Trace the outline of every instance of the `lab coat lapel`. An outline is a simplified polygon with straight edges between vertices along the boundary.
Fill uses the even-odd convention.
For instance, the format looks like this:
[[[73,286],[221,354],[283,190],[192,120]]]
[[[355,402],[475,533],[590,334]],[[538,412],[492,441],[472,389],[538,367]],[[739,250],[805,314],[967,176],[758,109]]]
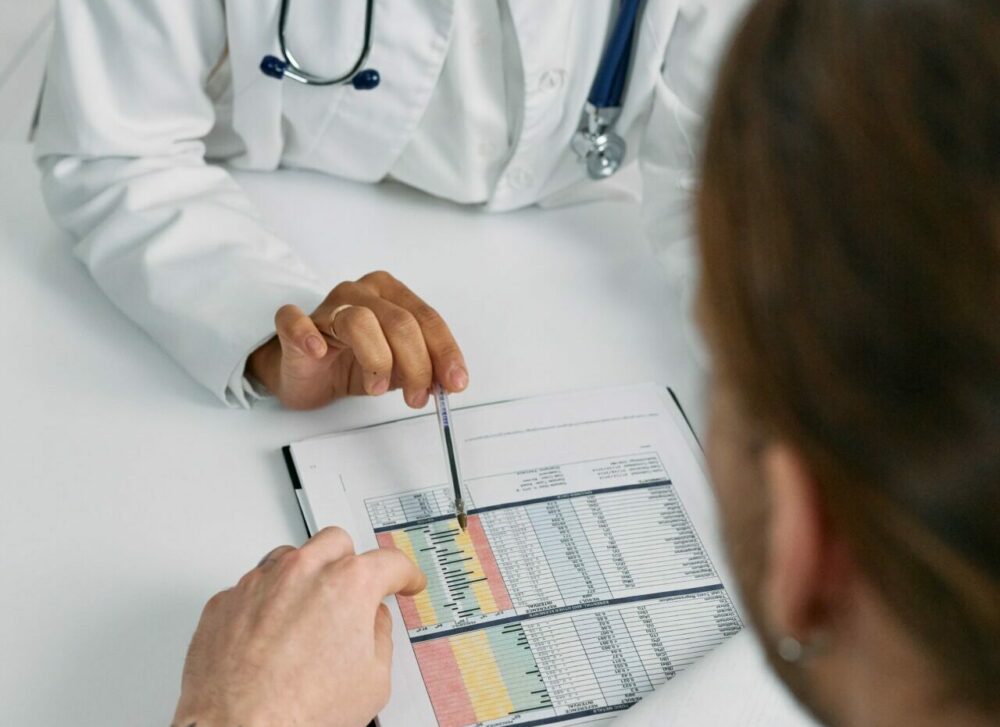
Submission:
[[[576,129],[611,28],[617,17],[618,3],[612,0],[591,6],[585,11],[568,2],[562,9],[564,17],[558,18],[559,4],[542,5],[532,0],[508,0],[522,55],[525,93],[524,126],[527,134],[543,134],[568,139]],[[623,134],[644,117],[650,106],[653,89],[661,76],[665,49],[676,21],[678,0],[647,0],[642,6],[622,108],[616,127]],[[547,74],[560,67],[571,70],[569,84],[563,96],[567,104],[563,114],[554,114],[548,98],[533,92]]]
[[[582,163],[576,155],[568,152],[571,139],[576,131],[612,25],[616,18],[618,3],[614,0],[588,4],[586,8],[568,0],[560,6],[538,4],[533,0],[508,0],[522,55],[525,95],[522,132],[511,160],[512,165],[530,164],[545,178],[541,189],[510,193],[501,185],[488,206],[495,210],[512,209],[531,199],[545,198],[549,189],[558,192],[573,188],[569,197],[553,197],[551,201],[607,198],[609,188],[619,185],[620,178],[593,182],[586,179]],[[678,0],[647,0],[644,4],[621,112],[615,129],[627,139],[626,163],[635,159],[640,146],[639,133],[651,105],[653,90],[662,72],[664,49],[675,22]],[[559,67],[567,69],[565,85],[558,90],[559,97],[540,91],[548,76]],[[623,189],[630,195],[630,183],[625,180]],[[561,109],[554,104],[555,97],[561,100]]]
[[[334,143],[327,141],[316,144],[311,162],[336,175],[367,182],[378,181],[387,175],[418,127],[438,79],[448,48],[453,16],[453,0],[391,0],[391,2],[376,2],[373,29],[373,44],[367,67],[378,69],[381,75],[381,85],[373,91],[359,91],[346,87],[320,132]]]
[[[537,0],[507,0],[521,55],[524,93],[520,129],[507,169],[509,174],[524,176],[526,170],[534,180],[534,187],[516,183],[516,176],[510,184],[505,173],[488,205],[491,210],[508,210],[545,198],[549,190],[562,191],[574,185],[578,188],[597,185],[586,180],[583,163],[570,150],[570,142],[579,125],[581,116],[617,6],[616,0],[582,3],[572,0],[539,4]]]
[[[277,34],[280,0],[228,0],[226,9],[234,94],[233,129],[244,139],[245,153],[230,161],[234,166],[257,169],[276,169],[281,159],[283,144],[281,128],[281,104],[283,83],[265,76],[259,69],[261,59],[266,55],[279,53]]]
[[[648,0],[643,5],[634,44],[628,82],[622,102],[622,111],[618,121],[619,134],[628,135],[635,123],[644,121],[652,104],[653,92],[662,75],[666,47],[675,26],[679,4],[678,0]]]

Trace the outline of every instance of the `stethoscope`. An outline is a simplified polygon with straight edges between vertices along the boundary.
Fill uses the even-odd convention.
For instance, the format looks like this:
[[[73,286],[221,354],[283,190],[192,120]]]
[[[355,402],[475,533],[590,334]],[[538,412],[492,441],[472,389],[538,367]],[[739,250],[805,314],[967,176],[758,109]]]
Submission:
[[[621,101],[626,85],[641,0],[620,0],[620,9],[603,54],[583,111],[579,127],[571,142],[571,147],[585,163],[590,178],[598,180],[610,177],[620,168],[626,153],[626,142],[613,128],[621,109]],[[352,68],[340,77],[323,77],[308,72],[300,66],[287,46],[285,31],[291,0],[281,0],[278,30],[278,41],[281,58],[271,55],[264,56],[260,65],[262,73],[279,80],[286,77],[303,84],[315,86],[350,84],[357,90],[372,90],[380,84],[380,73],[374,69],[362,69],[371,50],[374,9],[374,0],[366,0],[363,47]]]
[[[291,0],[281,0],[279,16],[278,39],[281,58],[268,54],[261,60],[260,69],[264,74],[279,80],[286,77],[303,84],[315,86],[326,86],[350,83],[356,90],[372,90],[380,84],[380,73],[374,69],[361,70],[371,50],[374,9],[374,0],[367,0],[364,28],[363,47],[353,66],[347,73],[337,77],[322,77],[308,72],[300,66],[287,46],[286,37],[286,26]]]

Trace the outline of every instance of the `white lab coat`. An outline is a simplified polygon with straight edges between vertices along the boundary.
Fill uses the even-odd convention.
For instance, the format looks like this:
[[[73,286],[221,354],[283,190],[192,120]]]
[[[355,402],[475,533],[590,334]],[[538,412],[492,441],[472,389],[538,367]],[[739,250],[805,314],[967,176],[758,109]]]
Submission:
[[[381,70],[383,84],[373,92],[358,92],[346,87],[318,91],[264,77],[257,67],[263,55],[276,52],[277,0],[61,0],[36,146],[45,197],[55,219],[78,238],[76,252],[105,293],[200,382],[229,404],[246,405],[250,391],[242,375],[248,354],[273,333],[273,312],[287,302],[311,311],[336,281],[317,281],[285,243],[266,228],[224,165],[242,169],[309,168],[363,182],[385,179],[420,122],[447,50],[454,0],[394,0],[377,3],[371,66]],[[649,236],[677,270],[689,269],[690,218],[688,209],[702,123],[716,64],[747,0],[648,0],[638,31],[627,91],[618,125],[642,171],[644,215]],[[523,101],[509,162],[484,208],[496,211],[600,197],[611,187],[590,181],[570,147],[613,15],[616,0],[505,0],[519,48]],[[296,1],[292,13],[296,53],[317,55],[313,66],[339,68],[358,52],[363,4]],[[317,136],[333,134],[342,144],[324,136],[323,153],[315,153]]]

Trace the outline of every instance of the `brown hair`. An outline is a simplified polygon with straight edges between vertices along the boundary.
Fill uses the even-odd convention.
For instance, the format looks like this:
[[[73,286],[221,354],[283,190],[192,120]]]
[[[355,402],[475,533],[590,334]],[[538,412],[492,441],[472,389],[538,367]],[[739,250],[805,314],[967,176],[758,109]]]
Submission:
[[[706,141],[698,216],[703,272],[701,305],[720,376],[733,383],[747,412],[765,437],[780,437],[795,443],[812,466],[832,521],[890,607],[949,676],[954,695],[989,709],[1000,706],[1000,15],[997,0],[763,0],[750,11],[721,70]]]

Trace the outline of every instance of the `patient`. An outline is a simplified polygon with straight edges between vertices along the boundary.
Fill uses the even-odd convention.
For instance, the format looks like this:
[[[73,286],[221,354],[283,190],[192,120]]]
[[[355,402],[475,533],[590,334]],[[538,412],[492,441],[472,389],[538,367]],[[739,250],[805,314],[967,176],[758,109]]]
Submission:
[[[779,676],[820,721],[840,725],[999,724],[1000,713],[1000,6],[993,0],[763,0],[750,12],[722,69],[706,143],[699,211],[703,276],[699,312],[714,359],[709,459],[732,558],[755,630]],[[362,726],[388,699],[391,646],[384,596],[420,589],[423,578],[397,551],[355,555],[345,532],[329,528],[300,549],[283,547],[207,606],[187,660],[175,725],[284,724]]]
[[[708,458],[725,524],[728,546],[755,629],[782,679],[823,722],[846,725],[999,723],[1000,717],[1000,4],[987,0],[772,0],[756,6],[736,40],[719,79],[705,151],[699,213],[702,265],[701,314],[715,363]]]

